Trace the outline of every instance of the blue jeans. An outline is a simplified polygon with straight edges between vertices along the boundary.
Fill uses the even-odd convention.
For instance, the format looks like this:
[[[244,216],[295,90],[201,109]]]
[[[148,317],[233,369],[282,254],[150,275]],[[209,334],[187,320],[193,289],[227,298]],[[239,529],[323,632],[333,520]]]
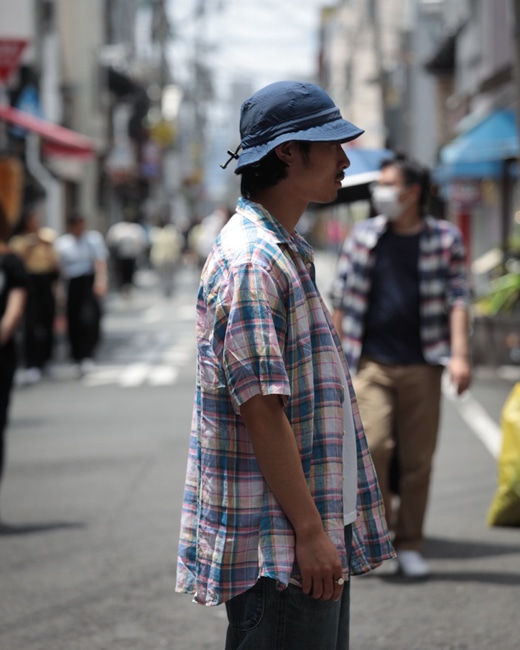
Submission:
[[[274,580],[262,577],[252,588],[227,602],[228,627],[225,650],[349,650],[349,640],[350,581],[345,583],[339,602],[316,600],[309,595],[304,594],[300,588],[291,584],[284,591],[278,591]],[[349,560],[351,552],[352,527],[348,525],[345,529],[345,538]]]

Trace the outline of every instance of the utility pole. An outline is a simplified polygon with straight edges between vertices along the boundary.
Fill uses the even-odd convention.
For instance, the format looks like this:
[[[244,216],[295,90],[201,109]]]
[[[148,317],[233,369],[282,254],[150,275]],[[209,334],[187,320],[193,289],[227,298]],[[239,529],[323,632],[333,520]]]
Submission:
[[[389,135],[387,102],[388,98],[388,74],[384,64],[384,57],[382,45],[382,36],[379,0],[369,0],[368,9],[369,22],[372,26],[373,40],[373,48],[377,69],[377,77],[380,94],[380,103],[382,119],[382,123],[384,131],[384,146],[388,146],[388,141]]]
[[[168,43],[170,36],[170,26],[165,6],[165,0],[153,0],[152,7],[152,37],[154,42],[158,44],[159,48],[159,84],[162,90],[171,81],[171,74],[166,52]]]
[[[203,171],[206,148],[208,103],[213,98],[213,87],[207,62],[208,42],[207,35],[208,5],[207,0],[197,0],[194,10],[194,29],[192,69],[192,83],[189,95],[192,106],[193,128],[191,139],[190,164],[191,168],[187,181],[186,194],[191,214],[191,219],[200,218],[202,207],[202,194],[204,179]]]

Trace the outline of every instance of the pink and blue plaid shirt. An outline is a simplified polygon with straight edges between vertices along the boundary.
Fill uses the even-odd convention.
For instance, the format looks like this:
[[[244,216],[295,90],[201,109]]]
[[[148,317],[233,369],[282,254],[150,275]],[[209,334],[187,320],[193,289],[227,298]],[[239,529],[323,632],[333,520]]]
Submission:
[[[469,287],[467,275],[465,247],[459,229],[450,222],[426,216],[424,229],[420,237],[418,266],[420,302],[420,334],[424,358],[429,363],[435,365],[445,363],[450,355],[450,340],[449,317],[450,310],[456,305],[469,309]],[[332,291],[332,303],[335,308],[343,311],[343,346],[351,371],[356,372],[362,351],[365,317],[368,309],[371,287],[371,271],[375,263],[376,245],[388,227],[387,217],[381,215],[356,224],[345,241],[339,258],[336,278]]]
[[[340,344],[325,306],[314,283],[312,249],[298,233],[289,233],[260,206],[241,198],[236,213],[221,232],[203,269],[197,304],[197,379],[181,526],[177,571],[177,591],[194,594],[195,602],[216,606],[251,588],[261,575],[272,578],[284,586],[299,576],[295,558],[295,537],[293,528],[265,482],[240,413],[240,406],[256,394],[279,394],[295,434],[306,479],[327,532],[341,555],[345,577],[348,573],[343,524],[342,449],[344,389],[339,375],[333,341],[344,362]],[[357,519],[353,526],[352,572],[364,573],[393,555],[383,518],[380,493],[347,368],[345,364],[356,433],[358,468]]]

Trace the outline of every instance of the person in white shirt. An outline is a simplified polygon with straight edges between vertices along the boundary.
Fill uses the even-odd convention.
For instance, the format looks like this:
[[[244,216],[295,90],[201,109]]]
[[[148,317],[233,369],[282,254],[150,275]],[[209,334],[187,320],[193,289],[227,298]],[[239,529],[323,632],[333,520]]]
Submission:
[[[150,255],[150,261],[158,276],[161,289],[166,298],[172,295],[173,289],[175,271],[181,259],[183,240],[182,236],[174,224],[162,218],[156,227],[152,228],[150,235],[151,242]]]
[[[107,292],[107,263],[108,251],[102,235],[96,231],[86,229],[86,220],[82,215],[75,213],[67,218],[68,233],[57,238],[55,245],[59,260],[61,275],[66,284],[66,311],[68,336],[71,357],[78,366],[81,375],[93,366],[94,353],[100,338],[101,308],[100,300]]]
[[[147,236],[143,227],[138,223],[128,220],[115,223],[109,229],[106,236],[106,242],[113,256],[119,289],[125,294],[129,293],[134,283],[134,277],[139,257],[145,252],[148,245]]]

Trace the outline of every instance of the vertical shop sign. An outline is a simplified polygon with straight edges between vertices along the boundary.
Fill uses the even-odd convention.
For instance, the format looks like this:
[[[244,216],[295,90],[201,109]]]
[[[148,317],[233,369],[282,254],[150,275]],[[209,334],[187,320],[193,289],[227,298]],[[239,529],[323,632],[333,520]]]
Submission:
[[[19,66],[22,54],[28,43],[28,39],[10,38],[0,38],[0,83],[7,84],[11,75]]]

